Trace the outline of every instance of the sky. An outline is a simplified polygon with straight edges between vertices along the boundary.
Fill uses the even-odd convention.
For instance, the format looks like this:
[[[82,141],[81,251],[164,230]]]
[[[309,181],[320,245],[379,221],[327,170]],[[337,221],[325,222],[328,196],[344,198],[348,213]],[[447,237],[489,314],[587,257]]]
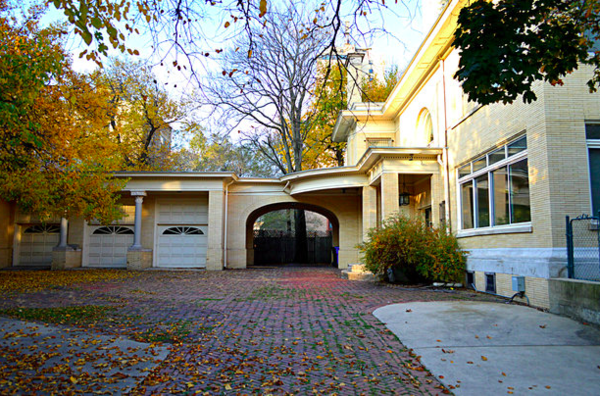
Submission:
[[[374,55],[382,57],[387,65],[397,65],[402,69],[409,61],[421,42],[425,29],[422,25],[421,1],[427,2],[432,0],[411,0],[399,1],[389,0],[385,8],[372,8],[367,16],[356,19],[356,24],[351,31],[351,36],[358,46],[372,48]],[[224,29],[224,23],[230,19],[227,14],[218,13],[210,11],[203,18],[203,33],[207,38],[205,45],[208,50],[225,46],[235,33],[234,28]],[[71,35],[68,45],[68,49],[73,55],[74,68],[78,71],[87,72],[94,70],[97,66],[93,62],[80,59],[77,55],[87,47],[80,38]],[[129,47],[138,49],[141,54],[139,58],[150,58],[153,50],[149,37],[143,35],[128,40]],[[49,5],[48,11],[43,20],[46,23],[56,21],[65,20],[62,11],[56,10],[53,5]],[[351,21],[353,9],[349,6],[352,2],[346,1],[341,12],[345,21]],[[209,59],[205,66],[210,70],[214,66]],[[111,55],[116,56],[121,55],[118,51],[112,50]],[[276,4],[282,0],[269,0]],[[159,62],[155,55],[154,61]],[[173,78],[172,74],[169,79]]]
[[[424,26],[421,10],[422,2],[429,6],[440,0],[388,0],[385,7],[371,8],[365,16],[354,19],[354,9],[350,8],[355,3],[350,0],[344,0],[341,13],[343,21],[355,21],[350,33],[357,46],[372,49],[372,56],[375,60],[382,59],[386,67],[397,65],[400,71],[406,66],[418,48],[428,27]],[[149,59],[157,65],[154,69],[158,81],[162,83],[172,96],[177,98],[198,88],[197,82],[190,79],[188,74],[178,72],[171,66],[175,58],[172,54],[167,54],[164,59],[156,58],[149,35],[141,35],[127,41],[128,47],[140,50],[140,56],[132,58],[139,60]],[[220,72],[220,67],[214,62],[215,56],[214,49],[226,47],[231,40],[240,31],[235,29],[236,25],[231,24],[229,28],[225,28],[226,22],[231,21],[230,13],[215,12],[216,7],[204,7],[207,11],[202,17],[202,33],[205,38],[203,44],[212,55],[204,59],[197,69],[201,78],[211,72]],[[72,53],[74,69],[81,72],[89,72],[95,69],[97,65],[78,56],[87,47],[79,37],[72,34],[67,43],[67,50]],[[42,22],[47,23],[66,20],[62,12],[50,4]],[[111,50],[109,55],[124,57],[119,51]],[[284,0],[269,0],[270,4],[278,4]],[[431,14],[426,13],[425,20],[431,22]],[[335,3],[325,3],[329,8]],[[343,43],[342,35],[339,44]],[[179,57],[179,64],[183,63]],[[162,60],[163,66],[159,66]]]

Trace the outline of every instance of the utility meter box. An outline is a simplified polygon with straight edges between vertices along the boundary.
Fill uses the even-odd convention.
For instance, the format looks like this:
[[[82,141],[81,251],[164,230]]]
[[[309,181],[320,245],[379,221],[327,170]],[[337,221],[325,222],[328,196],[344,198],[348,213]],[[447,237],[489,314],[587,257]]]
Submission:
[[[525,292],[525,277],[521,276],[513,276],[512,279],[512,287],[513,291],[518,292]]]

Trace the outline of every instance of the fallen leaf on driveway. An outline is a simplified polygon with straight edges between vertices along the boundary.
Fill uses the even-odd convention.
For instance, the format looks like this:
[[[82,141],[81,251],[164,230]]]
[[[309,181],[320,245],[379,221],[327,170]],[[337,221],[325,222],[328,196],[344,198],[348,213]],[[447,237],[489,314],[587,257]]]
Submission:
[[[127,374],[124,374],[120,372],[117,372],[110,377],[113,377],[119,379],[125,379],[129,377]]]

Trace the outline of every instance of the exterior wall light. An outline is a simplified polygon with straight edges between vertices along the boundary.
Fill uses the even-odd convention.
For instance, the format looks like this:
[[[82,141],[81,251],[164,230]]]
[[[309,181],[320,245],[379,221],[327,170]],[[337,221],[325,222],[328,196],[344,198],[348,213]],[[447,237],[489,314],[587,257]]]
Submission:
[[[399,195],[399,206],[406,206],[410,205],[410,195],[408,192],[404,192]]]
[[[410,193],[406,190],[405,179],[405,175],[403,175],[403,191],[400,195],[399,193],[399,206],[406,206],[410,205]]]

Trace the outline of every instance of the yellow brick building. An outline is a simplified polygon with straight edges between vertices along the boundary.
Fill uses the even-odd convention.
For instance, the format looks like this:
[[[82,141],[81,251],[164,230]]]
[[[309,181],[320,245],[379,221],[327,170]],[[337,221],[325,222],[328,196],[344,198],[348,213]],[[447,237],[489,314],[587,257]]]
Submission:
[[[273,210],[294,208],[311,210],[326,216],[332,225],[333,245],[339,247],[339,268],[361,261],[356,245],[363,241],[368,230],[390,215],[400,211],[414,217],[421,216],[436,226],[445,221],[469,253],[467,282],[479,290],[512,297],[514,277],[524,277],[526,298],[535,306],[549,308],[557,301],[564,305],[564,298],[553,297],[554,281],[566,277],[565,217],[592,212],[596,198],[592,192],[590,160],[600,150],[600,136],[595,137],[595,125],[600,125],[600,94],[590,94],[585,84],[592,71],[583,68],[568,76],[561,88],[539,83],[534,87],[539,100],[527,105],[519,101],[509,105],[481,106],[468,102],[454,76],[460,57],[450,44],[463,0],[448,2],[385,104],[352,102],[338,117],[333,139],[348,142],[345,167],[299,172],[274,179],[240,178],[232,173],[126,173],[116,176],[129,178],[122,203],[126,217],[119,224],[105,225],[84,222],[80,219],[56,219],[48,225],[41,225],[37,219],[22,213],[11,203],[0,203],[0,266],[51,264],[55,267],[204,268],[211,270],[246,267],[254,263],[253,225],[258,216]],[[399,200],[407,196],[409,204],[401,206]]]

